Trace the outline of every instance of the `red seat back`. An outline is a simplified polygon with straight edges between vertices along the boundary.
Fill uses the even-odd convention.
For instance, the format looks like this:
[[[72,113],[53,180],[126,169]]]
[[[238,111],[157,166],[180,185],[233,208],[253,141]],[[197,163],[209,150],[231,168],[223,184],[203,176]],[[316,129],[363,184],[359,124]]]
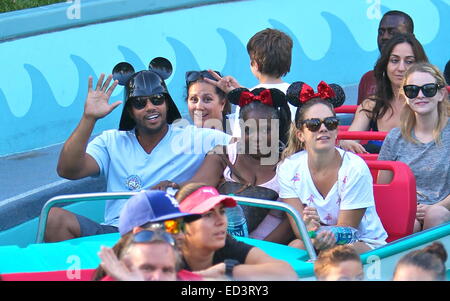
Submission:
[[[360,140],[360,144],[366,144],[370,140],[384,140],[388,132],[370,131],[348,131],[348,128],[339,128],[336,142],[338,143],[340,139],[341,140]]]
[[[88,281],[92,280],[94,275],[95,269],[85,269],[83,270],[79,270],[79,274],[75,271],[61,271],[39,272],[16,273],[6,274],[2,274],[1,277],[3,281]]]
[[[378,158],[378,154],[366,154],[358,153],[357,155],[364,159],[366,161],[373,160],[377,160]],[[372,179],[373,177],[373,183],[375,183],[377,182],[378,170],[374,169],[371,169]]]
[[[352,114],[356,113],[358,106],[359,105],[343,105],[334,109],[336,113],[348,113]]]
[[[393,172],[393,177],[391,183],[387,184],[374,184],[374,195],[377,212],[385,229],[388,234],[388,243],[413,233],[413,230],[417,207],[416,186],[415,176],[407,164],[399,161],[381,161],[367,160],[366,162],[371,172],[381,170],[389,170]]]

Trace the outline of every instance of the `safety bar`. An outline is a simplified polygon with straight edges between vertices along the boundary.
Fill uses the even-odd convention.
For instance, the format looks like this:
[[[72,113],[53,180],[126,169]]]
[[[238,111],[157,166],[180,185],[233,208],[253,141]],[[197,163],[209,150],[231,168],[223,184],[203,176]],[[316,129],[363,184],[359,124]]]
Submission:
[[[342,106],[335,108],[335,112],[338,113],[355,113],[358,107],[358,105],[342,105]]]
[[[359,156],[366,161],[373,161],[378,159],[379,154],[375,154],[367,153],[369,154],[363,153],[357,153],[358,157]]]
[[[50,209],[56,205],[64,203],[73,202],[96,201],[119,199],[128,199],[139,192],[132,192],[108,193],[95,193],[75,194],[63,195],[54,197],[45,203],[41,211],[39,218],[38,228],[36,240],[36,243],[43,243],[48,216]]]
[[[128,199],[139,192],[111,192],[109,193],[95,193],[77,194],[57,196],[47,201],[42,209],[40,214],[37,234],[36,243],[43,243],[48,215],[49,212],[52,207],[58,204],[71,202],[98,201],[102,201],[118,199]],[[240,205],[245,205],[280,210],[289,214],[290,214],[296,223],[298,229],[306,248],[306,250],[311,260],[316,260],[317,256],[310,238],[305,224],[297,211],[293,207],[286,203],[238,196],[232,196]]]
[[[317,256],[310,237],[309,237],[307,228],[297,210],[296,210],[290,205],[282,202],[265,200],[258,199],[238,196],[233,196],[234,199],[237,200],[239,205],[246,205],[265,208],[280,210],[285,212],[291,215],[295,221],[304,244],[305,244],[306,250],[311,260],[316,260]]]
[[[388,132],[367,131],[338,131],[337,140],[384,140],[388,133]]]

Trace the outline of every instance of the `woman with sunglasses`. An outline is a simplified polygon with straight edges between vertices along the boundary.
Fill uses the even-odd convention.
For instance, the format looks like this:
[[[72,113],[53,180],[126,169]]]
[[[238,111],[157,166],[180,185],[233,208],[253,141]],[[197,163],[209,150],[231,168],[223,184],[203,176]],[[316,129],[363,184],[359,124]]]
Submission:
[[[310,228],[318,228],[323,225],[352,227],[358,230],[358,241],[353,243],[353,247],[360,253],[373,249],[384,244],[387,235],[376,212],[374,200],[371,174],[367,166],[359,156],[345,151],[336,147],[338,120],[333,108],[341,105],[345,99],[342,88],[334,84],[328,85],[322,81],[319,85],[318,92],[314,93],[310,87],[302,82],[295,82],[289,88],[287,94],[288,99],[291,104],[298,107],[296,112],[295,123],[291,128],[288,146],[283,155],[284,160],[280,165],[277,171],[281,200],[294,207],[302,215]],[[332,232],[328,231],[323,231],[312,241],[318,251],[333,247],[337,243]],[[290,218],[292,227],[298,239],[291,242],[289,246],[305,248],[294,221]]]
[[[406,73],[402,87],[402,92],[406,98],[406,104],[402,111],[400,127],[392,129],[386,138],[378,158],[380,160],[402,161],[409,165],[415,176],[416,180],[418,205],[414,230],[418,231],[436,226],[450,220],[450,166],[449,162],[450,154],[450,133],[448,92],[445,88],[447,84],[442,73],[435,66],[425,63],[414,64]],[[379,171],[377,182],[382,184],[391,182],[392,174],[388,171]]]
[[[226,94],[221,89],[205,80],[205,77],[207,79],[216,81],[212,74],[206,70],[201,71],[190,71],[186,72],[186,99],[190,116],[196,126],[199,127],[211,128],[226,132],[229,127],[227,124],[227,116],[231,111],[231,106],[226,97]],[[221,76],[219,72],[215,70],[215,73]]]
[[[400,125],[400,113],[404,103],[403,97],[400,93],[400,89],[404,74],[411,65],[416,62],[428,62],[428,59],[422,46],[412,34],[398,34],[389,40],[383,48],[380,57],[377,62],[374,69],[376,82],[376,93],[372,96],[362,102],[358,107],[351,125],[348,131],[382,131],[389,132],[391,129]],[[383,141],[371,141],[366,145],[361,145],[359,141],[349,140],[341,140],[340,143],[341,148],[356,153],[378,153]]]
[[[184,186],[177,192],[176,197],[180,204],[180,211],[203,215],[200,219],[185,223],[184,242],[181,248],[185,270],[193,271],[207,279],[224,280],[297,280],[297,275],[290,265],[286,262],[273,258],[258,248],[236,240],[231,236],[227,234],[227,222],[226,208],[238,205],[233,198],[220,196],[217,190],[213,187],[198,183],[191,183]]]

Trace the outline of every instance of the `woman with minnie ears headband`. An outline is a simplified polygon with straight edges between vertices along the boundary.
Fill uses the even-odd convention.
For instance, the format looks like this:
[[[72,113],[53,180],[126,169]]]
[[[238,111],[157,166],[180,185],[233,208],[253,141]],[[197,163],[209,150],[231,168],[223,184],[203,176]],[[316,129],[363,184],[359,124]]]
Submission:
[[[316,229],[323,225],[352,227],[358,230],[360,240],[352,245],[360,253],[373,249],[384,244],[387,235],[376,212],[374,200],[371,174],[367,166],[361,158],[354,154],[346,152],[336,147],[338,120],[334,111],[334,107],[341,106],[345,99],[345,95],[341,87],[335,84],[329,85],[322,81],[319,85],[317,94],[310,86],[302,82],[296,82],[291,85],[287,92],[288,101],[297,108],[295,119],[295,124],[291,125],[288,147],[283,154],[284,159],[278,168],[277,173],[280,189],[280,196],[281,200],[291,205],[301,213],[309,228]],[[322,231],[312,242],[318,251],[333,247],[336,243],[334,236],[330,231]],[[289,244],[294,247],[305,248],[295,225],[295,221],[291,219],[291,224],[297,238]]]
[[[278,182],[276,178],[276,168],[280,158],[280,146],[286,145],[288,128],[291,120],[289,108],[284,93],[276,89],[257,89],[250,91],[244,88],[238,88],[230,92],[227,96],[230,102],[241,107],[240,115],[243,137],[237,142],[226,145],[219,145],[209,152],[204,161],[194,176],[183,184],[195,182],[200,182],[217,188],[225,181],[264,187],[273,190],[277,195],[279,190]],[[284,214],[275,209],[253,223],[252,217],[248,220],[250,237],[280,243],[287,243],[291,234],[289,222]],[[256,223],[255,227],[250,226]]]

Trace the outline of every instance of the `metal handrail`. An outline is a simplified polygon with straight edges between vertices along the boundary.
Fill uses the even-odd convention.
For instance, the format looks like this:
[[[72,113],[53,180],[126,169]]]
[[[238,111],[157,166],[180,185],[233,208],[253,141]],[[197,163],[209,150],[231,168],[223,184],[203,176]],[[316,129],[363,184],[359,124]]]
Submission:
[[[265,200],[258,199],[239,196],[233,196],[234,199],[237,200],[239,205],[246,205],[265,208],[280,210],[285,212],[291,215],[296,223],[298,229],[304,244],[311,261],[317,260],[317,255],[305,224],[303,220],[296,209],[295,209],[290,205],[282,202]]]
[[[93,193],[77,194],[57,196],[52,198],[46,202],[42,209],[40,214],[37,234],[36,243],[43,243],[48,215],[49,212],[52,207],[58,204],[71,202],[94,201],[101,201],[117,199],[127,199],[137,194],[139,192],[111,192],[107,193]],[[304,244],[305,244],[306,250],[311,260],[316,260],[317,256],[305,225],[299,214],[293,207],[286,203],[239,196],[232,196],[237,201],[239,205],[243,205],[280,210],[292,216],[295,221]]]
[[[36,243],[43,243],[48,216],[48,214],[51,208],[58,204],[72,202],[97,201],[105,200],[122,199],[128,199],[139,192],[106,192],[104,193],[95,193],[75,194],[63,195],[54,197],[45,203],[41,211],[39,218],[38,229],[36,239]]]

